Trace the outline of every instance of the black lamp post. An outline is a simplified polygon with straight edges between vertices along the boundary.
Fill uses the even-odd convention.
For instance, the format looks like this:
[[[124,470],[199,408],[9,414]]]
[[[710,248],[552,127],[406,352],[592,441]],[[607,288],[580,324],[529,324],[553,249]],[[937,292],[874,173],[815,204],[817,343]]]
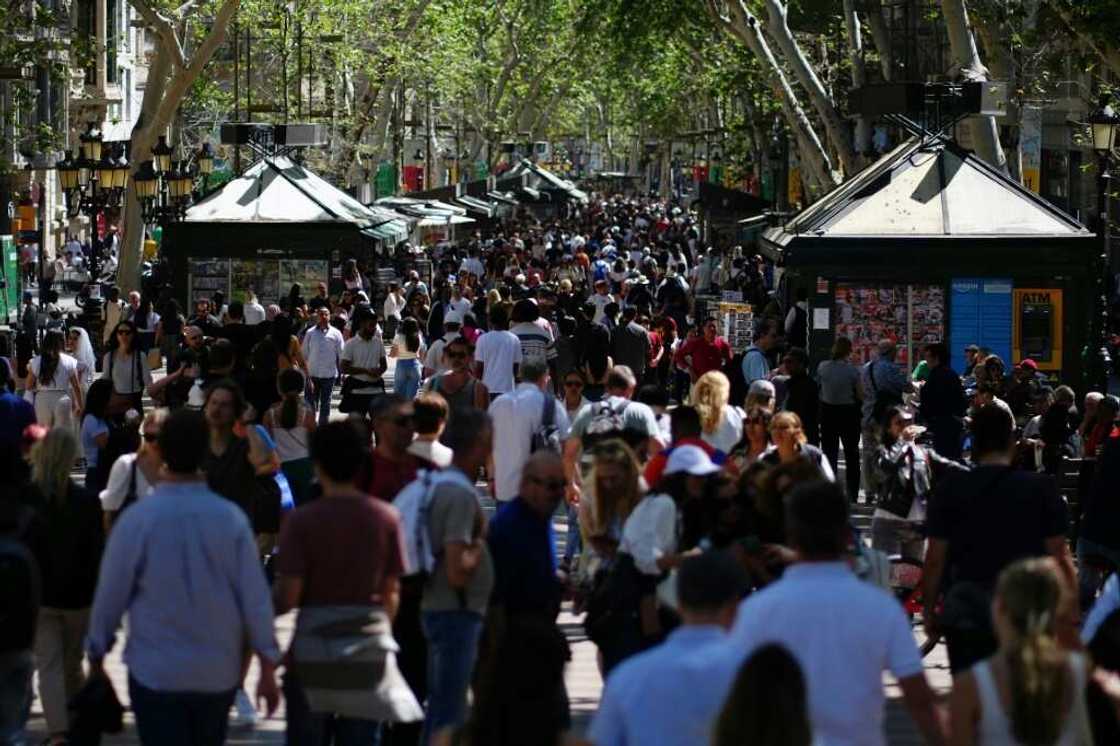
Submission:
[[[170,223],[182,221],[191,202],[196,172],[189,163],[173,160],[176,151],[166,142],[166,137],[161,135],[151,151],[153,158],[141,163],[138,170],[133,176],[143,223],[165,226]],[[214,157],[212,147],[206,142],[195,155],[197,174],[202,175],[204,186],[208,181],[209,175],[213,170]]]
[[[1110,169],[1113,150],[1115,146],[1120,119],[1109,104],[1107,97],[1102,96],[1098,108],[1088,119],[1092,145],[1098,159],[1098,229],[1102,237],[1102,252],[1098,259],[1097,275],[1096,304],[1092,317],[1091,336],[1086,348],[1086,384],[1094,390],[1107,392],[1108,374],[1110,359],[1107,343],[1107,325],[1108,307],[1106,277],[1113,265],[1110,220],[1111,176]]]
[[[72,218],[84,213],[91,221],[91,252],[89,267],[91,283],[97,283],[103,261],[103,243],[98,234],[98,218],[106,213],[120,208],[128,178],[128,164],[122,143],[105,143],[95,123],[90,122],[86,131],[80,135],[80,148],[73,158],[68,155],[57,167],[60,183],[65,196],[68,216]]]

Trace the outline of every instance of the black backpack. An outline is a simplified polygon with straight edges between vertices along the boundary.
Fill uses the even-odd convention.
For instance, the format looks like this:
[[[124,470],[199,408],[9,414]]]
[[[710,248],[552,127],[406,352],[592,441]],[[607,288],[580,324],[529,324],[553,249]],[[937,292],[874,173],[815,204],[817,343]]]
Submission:
[[[628,436],[625,426],[624,413],[631,402],[627,401],[620,407],[612,405],[608,398],[591,405],[594,409],[582,436],[582,444],[585,450],[592,450],[605,441],[613,439],[621,439],[631,445],[635,445]]]

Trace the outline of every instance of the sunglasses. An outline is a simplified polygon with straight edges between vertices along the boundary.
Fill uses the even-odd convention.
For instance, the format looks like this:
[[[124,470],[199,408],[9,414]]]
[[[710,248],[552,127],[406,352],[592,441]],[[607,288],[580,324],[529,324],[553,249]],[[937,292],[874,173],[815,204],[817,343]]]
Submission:
[[[159,437],[159,433],[157,431],[156,433],[144,432],[142,435],[142,439],[146,442],[152,443],[157,441]]]
[[[563,383],[567,387],[583,387],[583,382],[576,380],[570,380]]]
[[[768,424],[768,420],[763,417],[756,416],[754,417],[748,417],[744,419],[747,424]]]
[[[131,330],[125,329],[119,329],[121,330],[117,330],[117,334],[120,335],[127,336],[131,336],[133,332]]]
[[[449,350],[446,354],[448,358],[455,359],[463,359],[469,356],[467,353],[463,351],[454,352]]]
[[[540,486],[550,490],[557,490],[562,489],[567,485],[564,479],[545,479],[534,477],[529,477],[530,481]]]

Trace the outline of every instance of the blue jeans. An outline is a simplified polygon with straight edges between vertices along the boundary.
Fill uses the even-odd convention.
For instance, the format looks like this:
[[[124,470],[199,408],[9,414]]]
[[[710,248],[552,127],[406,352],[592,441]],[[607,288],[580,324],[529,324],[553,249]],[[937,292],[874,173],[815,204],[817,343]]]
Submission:
[[[0,746],[24,746],[28,743],[26,739],[25,726],[30,713],[32,673],[34,668],[32,656],[30,650],[0,654]]]
[[[312,378],[311,392],[307,400],[308,405],[314,410],[318,410],[318,424],[322,426],[328,423],[331,409],[331,396],[335,380],[334,378]]]
[[[229,713],[235,694],[235,689],[223,692],[164,692],[148,689],[130,676],[129,681],[129,694],[141,744],[164,746],[215,746],[225,743]]]
[[[381,742],[381,727],[377,721],[341,717],[327,713],[315,713],[310,710],[305,693],[294,673],[289,670],[284,676],[283,685],[287,722],[285,743],[290,746],[378,746]]]
[[[483,619],[479,613],[465,610],[447,611],[423,611],[422,626],[428,641],[428,700],[422,743],[428,743],[432,734],[444,729],[461,725],[466,717],[466,695],[476,660]]]
[[[397,359],[394,377],[394,392],[402,395],[411,400],[417,395],[420,383],[420,367],[418,359],[407,359],[403,360]]]
[[[1095,557],[1110,561],[1116,568],[1120,569],[1120,551],[1105,546],[1088,539],[1080,537],[1077,544],[1079,595],[1082,611],[1087,612],[1091,608],[1095,600],[1096,593],[1101,582],[1101,571],[1091,563],[1087,562],[1086,558]]]

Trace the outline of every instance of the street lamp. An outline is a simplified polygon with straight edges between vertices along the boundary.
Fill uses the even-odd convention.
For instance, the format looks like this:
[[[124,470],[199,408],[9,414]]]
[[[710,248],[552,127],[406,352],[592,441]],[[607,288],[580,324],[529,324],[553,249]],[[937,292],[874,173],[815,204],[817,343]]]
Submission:
[[[144,224],[166,224],[183,220],[192,200],[195,173],[186,162],[172,159],[176,151],[166,142],[166,136],[161,136],[151,151],[153,158],[140,163],[133,178]],[[204,186],[213,170],[214,156],[212,146],[205,142],[194,156],[197,167],[197,174],[202,175]]]
[[[1097,306],[1092,318],[1091,335],[1086,352],[1086,383],[1095,390],[1107,392],[1108,372],[1111,361],[1107,345],[1107,328],[1108,308],[1106,275],[1111,272],[1113,261],[1111,246],[1111,177],[1110,168],[1120,120],[1109,103],[1107,96],[1101,96],[1097,110],[1088,118],[1092,146],[1098,158],[1098,226],[1102,239],[1102,252],[1099,257],[1096,275],[1097,283]]]
[[[74,218],[81,214],[90,218],[92,251],[89,260],[89,271],[91,282],[96,283],[102,264],[103,243],[98,234],[98,224],[105,213],[119,210],[127,181],[128,165],[124,155],[123,143],[105,143],[102,134],[95,123],[89,122],[86,131],[79,136],[80,146],[72,158],[69,154],[57,167],[60,185],[64,193],[69,217]]]
[[[159,174],[169,171],[171,167],[171,158],[173,151],[166,141],[166,136],[160,135],[157,143],[151,150],[153,157],[154,155],[153,165],[155,172]]]

